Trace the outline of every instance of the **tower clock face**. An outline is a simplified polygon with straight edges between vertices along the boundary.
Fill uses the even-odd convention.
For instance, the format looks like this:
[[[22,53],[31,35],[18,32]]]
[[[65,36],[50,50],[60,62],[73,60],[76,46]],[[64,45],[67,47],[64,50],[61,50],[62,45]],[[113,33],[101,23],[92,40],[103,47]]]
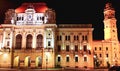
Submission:
[[[28,14],[27,17],[27,18],[30,22],[32,19],[32,14]]]

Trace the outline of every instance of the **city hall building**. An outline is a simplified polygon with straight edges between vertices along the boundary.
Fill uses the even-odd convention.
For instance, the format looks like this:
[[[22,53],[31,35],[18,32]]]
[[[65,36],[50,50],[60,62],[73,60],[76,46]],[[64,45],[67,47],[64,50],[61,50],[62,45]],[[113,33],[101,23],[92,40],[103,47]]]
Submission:
[[[117,32],[117,28],[115,15],[115,11],[110,2],[105,5],[104,12],[104,21],[103,19],[104,25],[104,40],[93,40],[93,35],[94,28],[92,28],[92,24],[56,24],[56,16],[55,11],[50,8],[49,9],[45,3],[23,3],[21,6],[15,9],[8,9],[5,14],[5,18],[4,22],[5,23],[0,25],[0,68],[5,68],[3,67],[10,68],[38,68],[45,68],[66,67],[71,67],[84,68],[82,67],[89,68],[93,68],[98,66],[99,64],[99,67],[107,67],[108,65],[112,66],[113,65],[120,65],[120,50],[119,52],[120,45],[118,39]]]

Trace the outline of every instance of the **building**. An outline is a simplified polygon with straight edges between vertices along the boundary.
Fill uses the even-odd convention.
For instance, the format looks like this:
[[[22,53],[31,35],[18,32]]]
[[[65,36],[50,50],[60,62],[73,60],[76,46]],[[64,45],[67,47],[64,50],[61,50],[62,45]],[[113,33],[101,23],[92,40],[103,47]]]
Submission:
[[[97,66],[98,63],[101,67],[106,67],[109,65],[107,64],[113,65],[120,64],[119,61],[119,43],[117,35],[116,20],[115,15],[115,11],[112,7],[110,3],[107,3],[104,10],[104,36],[105,36],[104,40],[98,40],[100,41],[93,40],[93,34],[92,36],[93,31],[92,24],[61,24],[57,25],[56,22],[55,11],[47,7],[48,6],[44,3],[23,3],[21,6],[14,10],[15,9],[9,9],[5,14],[6,16],[3,24],[0,25],[0,66],[1,68],[5,67],[9,68],[10,67],[19,68],[17,67],[26,68],[44,68],[65,67],[75,67],[84,68],[82,67],[89,68],[93,68]]]

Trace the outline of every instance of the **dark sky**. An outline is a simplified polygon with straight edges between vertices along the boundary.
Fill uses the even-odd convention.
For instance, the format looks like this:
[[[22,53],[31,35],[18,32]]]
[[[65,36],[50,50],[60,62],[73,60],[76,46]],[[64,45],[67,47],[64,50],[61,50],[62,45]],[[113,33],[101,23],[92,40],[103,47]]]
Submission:
[[[6,10],[11,8],[15,9],[21,5],[22,3],[27,2],[45,2],[49,8],[51,8],[55,10],[56,12],[56,20],[57,24],[75,24],[73,23],[78,24],[92,24],[94,29],[93,34],[93,39],[95,40],[99,40],[103,39],[104,32],[102,31],[104,30],[103,25],[104,27],[103,23],[103,19],[104,19],[103,13],[104,7],[107,2],[111,2],[116,11],[117,24],[118,30],[118,35],[120,39],[120,32],[119,34],[120,26],[120,0],[0,0],[0,23],[3,23],[4,17]]]

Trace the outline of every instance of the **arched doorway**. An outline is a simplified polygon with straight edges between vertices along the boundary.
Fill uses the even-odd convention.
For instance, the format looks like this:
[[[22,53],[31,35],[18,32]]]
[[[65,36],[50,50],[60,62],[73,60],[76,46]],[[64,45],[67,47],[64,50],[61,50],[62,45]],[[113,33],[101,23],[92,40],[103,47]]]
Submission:
[[[20,56],[16,56],[14,59],[14,67],[19,67],[20,63],[19,60],[20,62],[19,57]]]
[[[30,62],[31,64],[30,57],[31,56],[27,56],[25,59],[25,67],[30,67]]]
[[[36,67],[42,67],[42,59],[39,55],[37,58],[36,56]]]

